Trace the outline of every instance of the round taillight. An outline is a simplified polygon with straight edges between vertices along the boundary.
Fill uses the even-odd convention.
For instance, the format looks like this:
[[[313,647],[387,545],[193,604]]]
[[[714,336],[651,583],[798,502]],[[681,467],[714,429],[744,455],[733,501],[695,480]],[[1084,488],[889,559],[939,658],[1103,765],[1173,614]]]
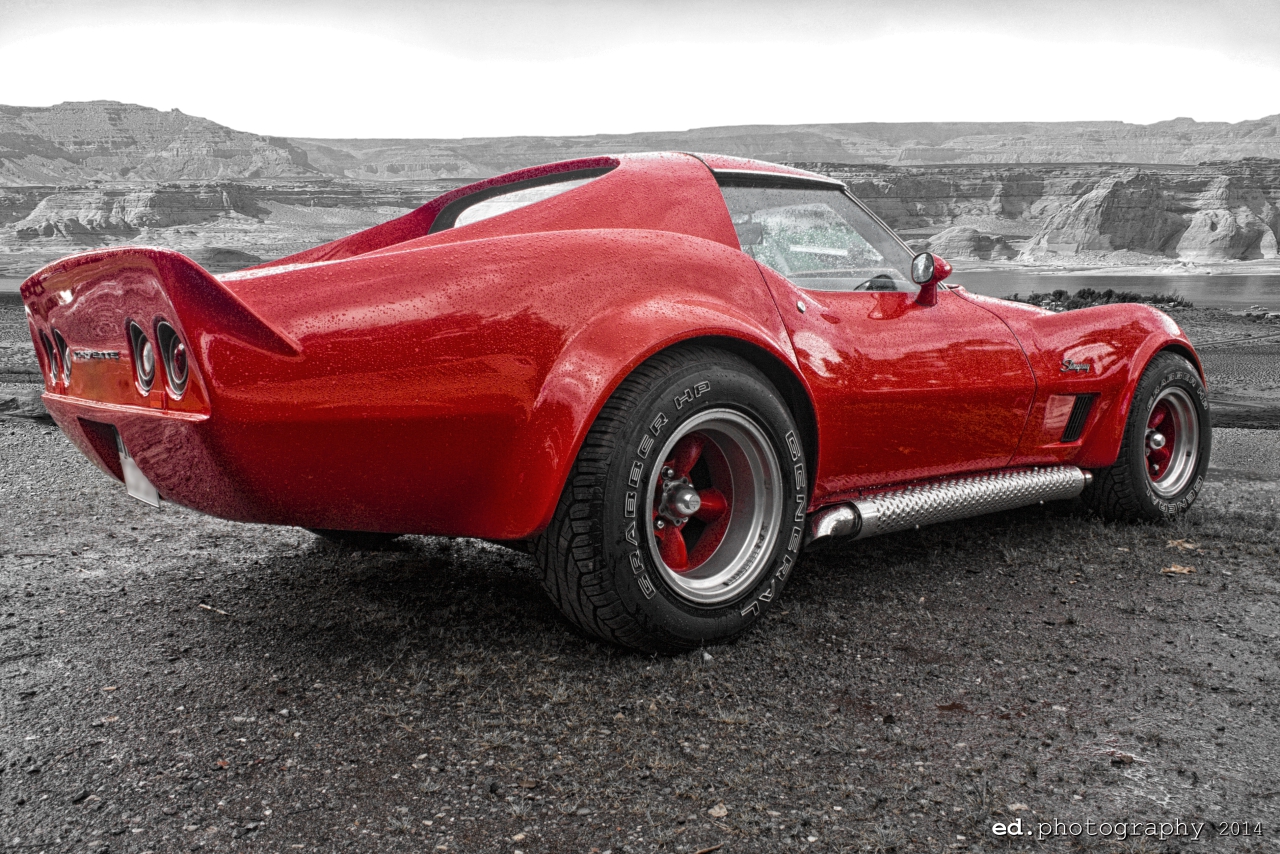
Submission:
[[[60,372],[60,368],[56,349],[49,337],[44,331],[40,331],[40,341],[46,357],[48,372],[48,378],[51,385],[56,385]]]
[[[187,357],[184,344],[180,341],[177,341],[171,358],[174,382],[185,384],[187,376]]]
[[[184,344],[174,328],[168,322],[162,321],[157,324],[157,337],[165,369],[167,385],[171,395],[176,398],[181,397],[187,385],[189,373],[188,358]]]
[[[69,383],[71,378],[72,364],[71,354],[68,345],[60,332],[54,329],[52,335],[54,343],[61,362],[61,371],[64,383]]]
[[[144,394],[150,393],[155,375],[155,350],[149,339],[136,323],[130,322],[128,330],[136,380],[139,390]]]

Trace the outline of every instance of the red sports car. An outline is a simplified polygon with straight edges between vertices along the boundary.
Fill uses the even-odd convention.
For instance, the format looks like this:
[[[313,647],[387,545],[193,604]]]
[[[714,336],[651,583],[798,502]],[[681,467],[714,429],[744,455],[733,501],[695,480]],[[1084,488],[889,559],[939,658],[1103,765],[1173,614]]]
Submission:
[[[88,458],[146,501],[166,500],[228,519],[306,527],[337,540],[359,541],[408,533],[482,538],[531,548],[552,599],[574,623],[602,638],[645,650],[679,650],[730,638],[746,630],[775,601],[807,542],[832,535],[865,536],[1081,494],[1103,517],[1163,519],[1188,507],[1201,488],[1211,445],[1203,372],[1192,346],[1170,317],[1146,306],[1112,305],[1057,314],[941,285],[951,268],[930,253],[916,255],[837,181],[790,168],[721,156],[666,153],[583,159],[514,172],[450,192],[398,219],[279,261],[217,278],[172,250],[120,248],[78,254],[44,268],[21,286],[32,335],[46,378],[45,406]]]

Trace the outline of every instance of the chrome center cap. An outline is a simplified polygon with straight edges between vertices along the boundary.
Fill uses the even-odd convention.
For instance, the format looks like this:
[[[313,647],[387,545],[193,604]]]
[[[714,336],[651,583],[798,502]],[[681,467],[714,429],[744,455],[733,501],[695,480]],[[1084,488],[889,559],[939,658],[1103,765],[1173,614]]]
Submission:
[[[681,516],[688,517],[696,513],[701,508],[701,501],[697,492],[690,486],[682,485],[673,490],[668,497],[668,503],[671,509]]]
[[[1164,447],[1167,441],[1165,436],[1161,433],[1155,430],[1149,430],[1147,436],[1147,446],[1153,450],[1158,450]]]

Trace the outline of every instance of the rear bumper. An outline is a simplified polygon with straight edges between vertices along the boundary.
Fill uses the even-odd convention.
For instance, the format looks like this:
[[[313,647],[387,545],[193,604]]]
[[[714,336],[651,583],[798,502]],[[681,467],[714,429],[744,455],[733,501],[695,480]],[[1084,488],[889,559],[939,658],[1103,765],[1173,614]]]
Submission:
[[[124,481],[115,437],[119,436],[138,468],[165,501],[234,521],[334,529],[520,540],[525,530],[510,534],[513,478],[474,435],[486,432],[483,420],[452,415],[435,419],[371,418],[297,411],[286,408],[220,407],[215,415],[100,403],[46,392],[44,403],[57,424],[80,450],[111,477]]]
[[[146,409],[94,402],[47,393],[42,397],[47,410],[64,433],[92,462],[109,475],[123,482],[123,473],[115,440],[118,435],[141,470],[156,487],[164,500],[224,518],[247,521],[255,518],[254,509],[231,473],[223,465],[210,439],[210,416],[206,414]]]

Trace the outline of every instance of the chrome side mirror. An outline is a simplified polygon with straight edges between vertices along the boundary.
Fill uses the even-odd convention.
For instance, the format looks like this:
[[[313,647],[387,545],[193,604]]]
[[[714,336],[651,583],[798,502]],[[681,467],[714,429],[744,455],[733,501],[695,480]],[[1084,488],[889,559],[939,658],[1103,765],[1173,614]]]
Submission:
[[[925,285],[933,279],[935,268],[935,262],[934,257],[931,253],[923,252],[914,257],[911,267],[912,278],[914,282],[919,285]]]

